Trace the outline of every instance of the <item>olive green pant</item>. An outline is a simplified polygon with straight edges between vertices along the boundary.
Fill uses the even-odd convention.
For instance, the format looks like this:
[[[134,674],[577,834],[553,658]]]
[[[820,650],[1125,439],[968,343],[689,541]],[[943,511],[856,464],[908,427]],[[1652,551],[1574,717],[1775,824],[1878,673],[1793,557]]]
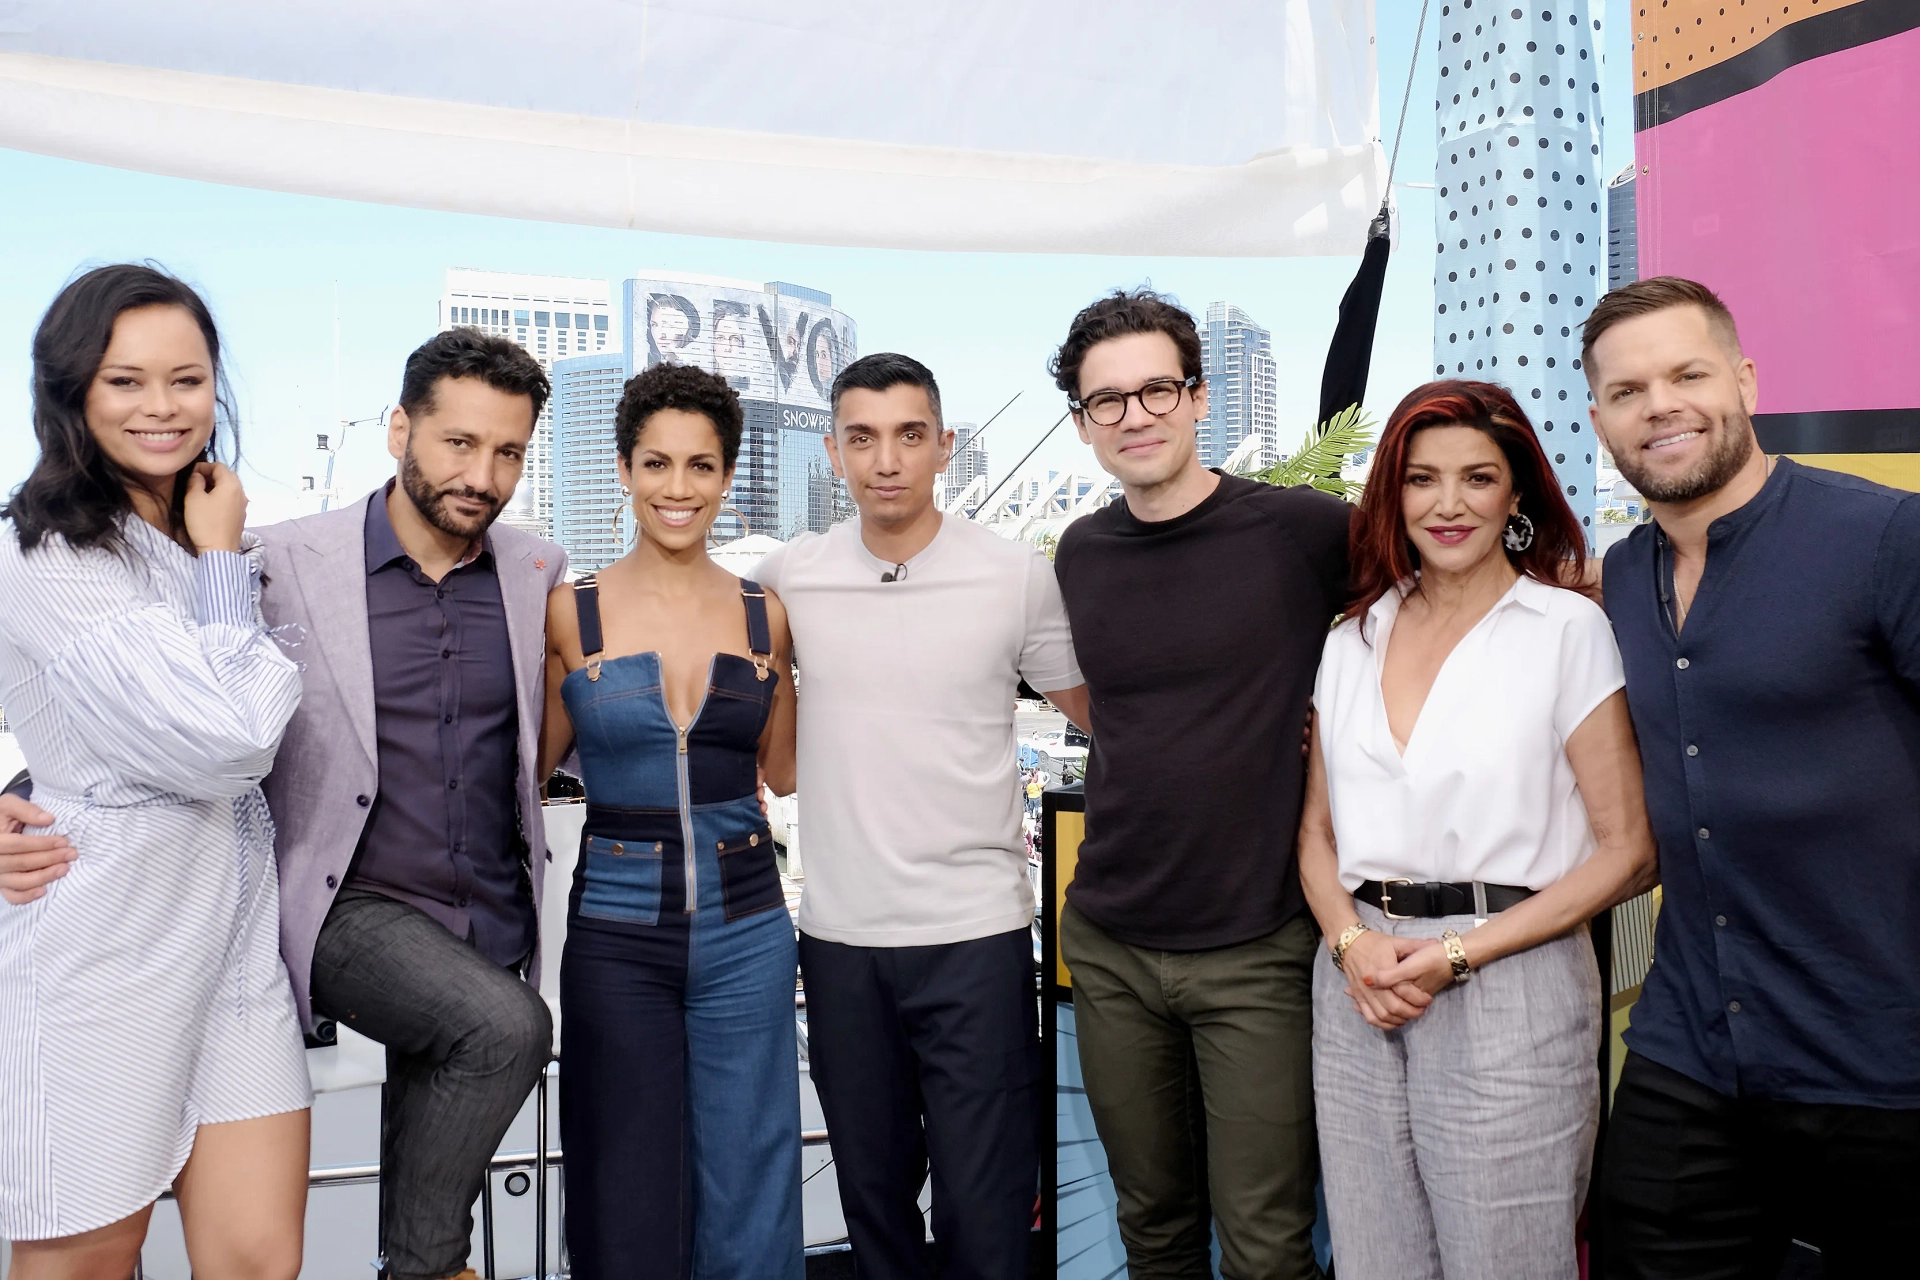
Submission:
[[[1317,1155],[1312,1078],[1311,972],[1319,935],[1304,914],[1266,937],[1204,953],[1156,951],[1117,942],[1069,905],[1060,916],[1060,943],[1072,976],[1078,1045],[1086,1092],[1117,1195],[1118,1222],[1132,1280],[1210,1280],[1210,1223],[1217,1229],[1224,1280],[1312,1280],[1320,1275],[1312,1249]]]

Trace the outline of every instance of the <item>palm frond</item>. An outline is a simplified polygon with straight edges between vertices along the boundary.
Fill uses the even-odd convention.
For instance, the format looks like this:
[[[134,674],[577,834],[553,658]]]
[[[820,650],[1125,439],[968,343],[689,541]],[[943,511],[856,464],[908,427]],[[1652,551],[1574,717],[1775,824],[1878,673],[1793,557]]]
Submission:
[[[1353,404],[1307,432],[1299,448],[1290,456],[1266,468],[1246,471],[1247,477],[1283,487],[1307,484],[1350,500],[1358,499],[1361,485],[1342,479],[1341,470],[1353,455],[1371,447],[1374,443],[1373,422],[1364,415],[1360,405]]]

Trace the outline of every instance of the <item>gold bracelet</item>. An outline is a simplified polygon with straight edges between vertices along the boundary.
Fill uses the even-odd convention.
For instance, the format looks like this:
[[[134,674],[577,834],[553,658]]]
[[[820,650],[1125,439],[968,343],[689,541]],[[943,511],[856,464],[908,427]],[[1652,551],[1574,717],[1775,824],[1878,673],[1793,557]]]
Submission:
[[[1368,927],[1359,921],[1345,928],[1329,949],[1337,969],[1343,966],[1344,954],[1348,947],[1362,934],[1369,931]]]
[[[1446,929],[1441,936],[1444,949],[1450,963],[1455,983],[1463,983],[1471,977],[1471,969],[1462,940],[1455,930]]]

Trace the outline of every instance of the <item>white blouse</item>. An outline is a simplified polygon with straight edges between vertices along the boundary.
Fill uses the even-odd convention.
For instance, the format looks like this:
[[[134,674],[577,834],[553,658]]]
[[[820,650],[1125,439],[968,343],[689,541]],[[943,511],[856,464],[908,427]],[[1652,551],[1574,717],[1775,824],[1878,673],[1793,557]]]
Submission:
[[[1585,596],[1521,577],[1445,658],[1402,754],[1389,729],[1380,683],[1381,666],[1407,584],[1379,600],[1364,620],[1348,619],[1329,633],[1314,692],[1342,884],[1351,891],[1367,880],[1474,881],[1542,889],[1588,858],[1596,845],[1565,749],[1566,740],[1601,702],[1625,684],[1622,664],[1607,616]]]

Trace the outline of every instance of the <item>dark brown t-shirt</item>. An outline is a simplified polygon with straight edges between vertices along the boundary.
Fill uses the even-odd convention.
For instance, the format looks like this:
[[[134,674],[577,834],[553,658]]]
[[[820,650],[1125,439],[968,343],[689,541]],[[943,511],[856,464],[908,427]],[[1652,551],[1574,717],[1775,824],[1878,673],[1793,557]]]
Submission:
[[[1294,853],[1305,774],[1300,744],[1322,646],[1347,588],[1349,505],[1330,494],[1223,476],[1213,495],[1182,516],[1163,522],[1138,521],[1122,500],[1069,526],[1057,551],[1056,568],[1090,694],[1093,739],[1086,783],[1086,834],[1067,899],[1083,915],[1119,941],[1155,949],[1194,951],[1234,945],[1269,934],[1305,909]]]

